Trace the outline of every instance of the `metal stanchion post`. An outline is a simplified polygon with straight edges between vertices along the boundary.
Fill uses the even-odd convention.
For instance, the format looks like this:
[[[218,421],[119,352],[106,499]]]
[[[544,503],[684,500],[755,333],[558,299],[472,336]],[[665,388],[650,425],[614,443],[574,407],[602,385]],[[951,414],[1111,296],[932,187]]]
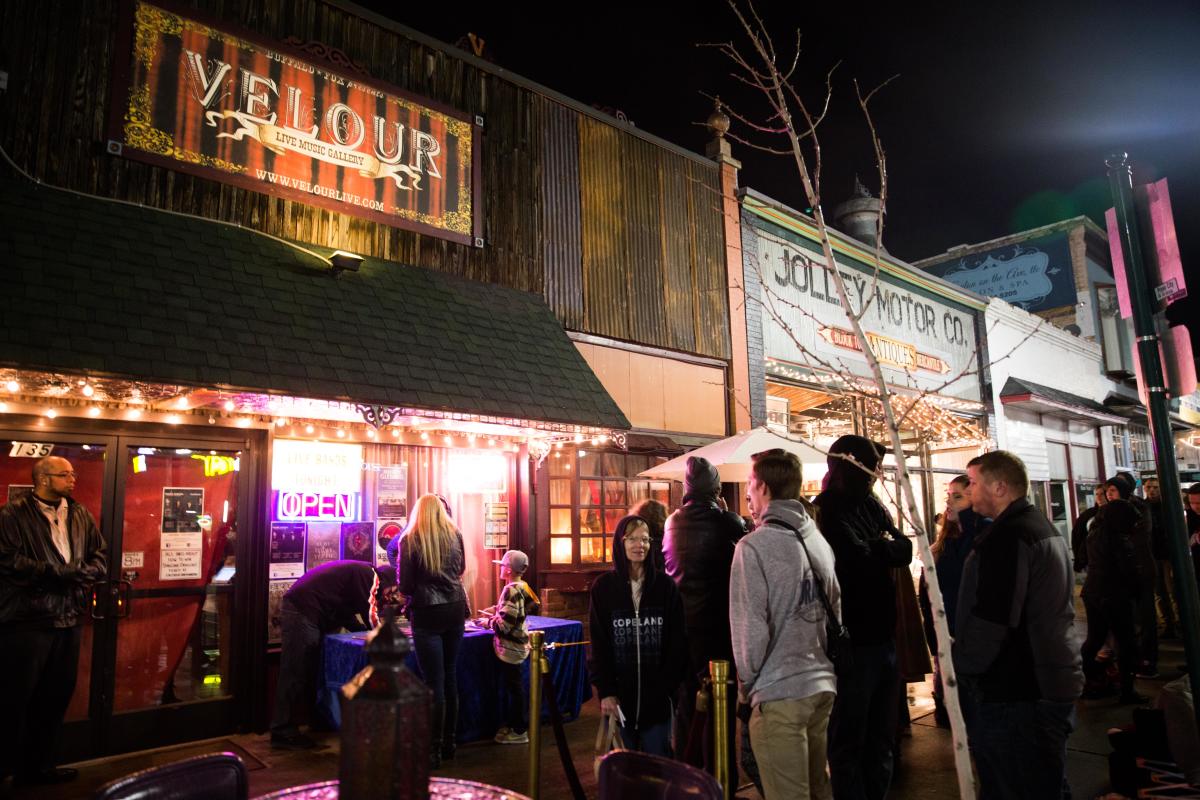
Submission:
[[[722,786],[724,800],[732,800],[736,788],[732,777],[728,754],[729,692],[730,662],[722,660],[710,661],[710,669],[712,704],[710,717],[713,733],[713,751],[714,777]]]
[[[529,744],[528,794],[532,800],[540,800],[540,774],[541,736],[542,676],[545,664],[544,651],[544,631],[531,631],[530,636],[531,644],[529,694],[530,703],[528,732]]]

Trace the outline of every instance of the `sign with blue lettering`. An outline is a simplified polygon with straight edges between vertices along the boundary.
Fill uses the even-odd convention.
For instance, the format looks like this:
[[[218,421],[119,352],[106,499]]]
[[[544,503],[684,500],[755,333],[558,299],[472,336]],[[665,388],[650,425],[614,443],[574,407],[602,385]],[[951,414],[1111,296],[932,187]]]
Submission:
[[[927,271],[964,288],[986,296],[999,298],[1031,312],[1072,305],[1077,302],[1067,233],[1057,234],[1001,247],[926,267]]]

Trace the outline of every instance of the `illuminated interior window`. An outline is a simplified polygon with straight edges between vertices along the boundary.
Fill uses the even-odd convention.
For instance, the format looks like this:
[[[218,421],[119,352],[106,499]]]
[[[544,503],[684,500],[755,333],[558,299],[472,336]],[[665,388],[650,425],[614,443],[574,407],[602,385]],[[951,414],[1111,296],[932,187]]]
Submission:
[[[550,540],[551,544],[551,563],[558,565],[564,564],[568,565],[573,562],[573,554],[572,550],[573,538],[568,536],[560,537],[552,536]]]

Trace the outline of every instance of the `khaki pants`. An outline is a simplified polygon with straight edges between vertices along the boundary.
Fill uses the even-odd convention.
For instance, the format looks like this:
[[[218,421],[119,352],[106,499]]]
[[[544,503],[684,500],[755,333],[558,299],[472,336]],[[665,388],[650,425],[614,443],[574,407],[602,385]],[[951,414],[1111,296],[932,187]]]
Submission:
[[[749,724],[750,739],[760,770],[765,800],[803,800],[810,797],[820,800],[828,800],[833,797],[826,762],[826,733],[835,695],[831,692],[824,692],[805,698],[764,702],[754,708]]]

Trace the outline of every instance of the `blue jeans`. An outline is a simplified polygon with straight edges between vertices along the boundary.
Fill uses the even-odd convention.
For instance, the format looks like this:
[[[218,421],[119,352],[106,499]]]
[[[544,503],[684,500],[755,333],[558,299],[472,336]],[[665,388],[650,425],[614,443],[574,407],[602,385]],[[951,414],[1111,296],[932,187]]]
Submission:
[[[433,702],[431,726],[431,741],[435,754],[439,745],[444,756],[453,753],[456,743],[456,732],[458,712],[458,695],[456,663],[464,632],[464,624],[459,610],[458,619],[443,626],[433,627],[419,627],[414,621],[413,628],[413,642],[419,669],[423,679],[433,692]]]
[[[1076,720],[1074,704],[1040,700],[1017,702],[976,702],[973,706],[968,731],[979,777],[980,799],[1007,798],[1026,800],[1069,800],[1071,793],[1066,777],[1066,744]]]
[[[622,725],[620,732],[626,747],[633,750],[669,758],[673,758],[670,743],[671,722],[669,720],[654,725],[644,726],[638,731]]]
[[[828,733],[828,756],[834,797],[838,800],[880,800],[887,795],[893,768],[893,746],[896,730],[900,685],[897,670],[894,642],[874,645],[854,645],[853,650],[853,665],[849,673],[838,677],[837,693],[830,719]]]

